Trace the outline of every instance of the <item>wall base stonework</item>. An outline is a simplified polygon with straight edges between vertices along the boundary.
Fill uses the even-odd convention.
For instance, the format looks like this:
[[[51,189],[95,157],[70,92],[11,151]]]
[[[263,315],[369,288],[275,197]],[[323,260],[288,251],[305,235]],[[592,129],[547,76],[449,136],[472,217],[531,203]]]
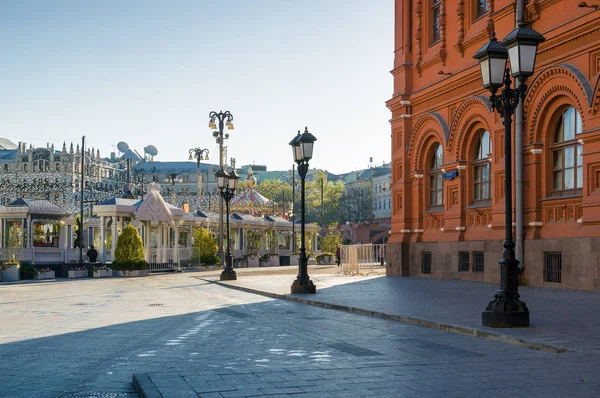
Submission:
[[[496,284],[500,283],[500,267],[498,262],[502,256],[502,241],[430,242],[413,242],[409,244],[391,243],[387,245],[387,261],[386,276],[431,277],[445,279],[468,280]],[[589,238],[553,239],[525,240],[524,270],[520,275],[520,285],[600,291],[600,237]],[[561,253],[562,266],[560,283],[544,281],[545,265],[544,267],[545,253]],[[479,251],[484,253],[484,272],[474,272],[472,252]],[[469,251],[470,270],[459,272],[459,255],[460,251]],[[431,274],[423,274],[421,269],[423,252],[431,252]],[[402,273],[405,268],[408,272]]]

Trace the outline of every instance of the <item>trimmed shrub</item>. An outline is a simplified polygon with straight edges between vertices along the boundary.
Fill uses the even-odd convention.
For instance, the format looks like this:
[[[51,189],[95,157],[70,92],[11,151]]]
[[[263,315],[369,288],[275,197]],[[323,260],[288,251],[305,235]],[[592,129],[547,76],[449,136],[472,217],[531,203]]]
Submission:
[[[110,268],[117,270],[134,270],[147,269],[148,266],[145,260],[145,254],[142,240],[137,229],[130,224],[128,224],[118,238],[115,253],[115,260]]]
[[[194,241],[193,246],[192,262],[197,264],[198,260],[203,265],[215,265],[220,263],[219,257],[217,256],[218,246],[212,235],[206,228],[200,227],[194,227],[192,230],[192,236]]]

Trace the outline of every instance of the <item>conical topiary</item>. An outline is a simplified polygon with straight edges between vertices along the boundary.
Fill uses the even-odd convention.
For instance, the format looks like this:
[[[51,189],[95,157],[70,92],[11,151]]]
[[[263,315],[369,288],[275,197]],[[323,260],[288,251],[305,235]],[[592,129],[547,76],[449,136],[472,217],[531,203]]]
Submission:
[[[142,240],[137,229],[129,223],[118,237],[115,253],[115,264],[118,266],[114,269],[147,269],[147,264],[145,261],[145,254]]]

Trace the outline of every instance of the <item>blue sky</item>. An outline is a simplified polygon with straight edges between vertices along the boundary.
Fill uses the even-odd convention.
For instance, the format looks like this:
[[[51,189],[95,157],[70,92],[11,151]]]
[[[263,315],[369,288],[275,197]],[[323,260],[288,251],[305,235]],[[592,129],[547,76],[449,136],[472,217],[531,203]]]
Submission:
[[[84,134],[88,145],[97,148],[107,157],[121,140],[142,154],[144,146],[152,144],[158,148],[157,160],[186,160],[191,147],[207,147],[217,163],[217,146],[208,127],[208,113],[212,110],[229,110],[234,116],[235,127],[226,143],[229,157],[237,158],[237,164],[266,164],[270,170],[290,169],[293,156],[288,144],[298,130],[306,126],[318,138],[311,166],[339,173],[367,167],[372,156],[376,165],[390,160],[390,114],[384,105],[392,92],[393,42],[393,0],[168,0],[114,0],[62,1],[0,0],[0,136],[40,147],[52,142],[61,147],[63,141],[79,142]]]

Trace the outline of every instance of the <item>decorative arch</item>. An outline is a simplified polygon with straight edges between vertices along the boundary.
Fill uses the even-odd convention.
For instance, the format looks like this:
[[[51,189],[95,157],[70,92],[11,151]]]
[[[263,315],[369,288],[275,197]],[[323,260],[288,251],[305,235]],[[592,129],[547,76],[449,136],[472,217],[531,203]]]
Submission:
[[[463,101],[456,111],[450,125],[450,137],[448,145],[449,151],[454,154],[456,160],[460,160],[462,144],[466,135],[471,129],[472,125],[479,122],[492,134],[491,124],[490,122],[492,115],[492,109],[489,99],[481,95],[477,95],[468,98]]]
[[[577,109],[581,116],[583,125],[585,126],[587,117],[586,108],[590,110],[592,106],[593,96],[594,91],[589,81],[581,71],[574,66],[569,64],[556,64],[548,67],[540,72],[535,78],[529,89],[524,105],[524,112],[526,116],[525,125],[530,130],[526,136],[528,140],[527,144],[544,141],[545,129],[540,128],[541,119],[543,114],[551,103],[561,97],[566,97],[568,102]]]
[[[592,107],[590,111],[594,116],[600,107],[600,74],[597,75],[597,76],[592,98]]]
[[[449,128],[442,116],[438,113],[434,112],[430,112],[420,117],[416,122],[411,133],[407,150],[409,162],[412,162],[413,169],[417,169],[419,154],[423,144],[428,137],[434,134],[441,144],[446,147],[449,135]]]

